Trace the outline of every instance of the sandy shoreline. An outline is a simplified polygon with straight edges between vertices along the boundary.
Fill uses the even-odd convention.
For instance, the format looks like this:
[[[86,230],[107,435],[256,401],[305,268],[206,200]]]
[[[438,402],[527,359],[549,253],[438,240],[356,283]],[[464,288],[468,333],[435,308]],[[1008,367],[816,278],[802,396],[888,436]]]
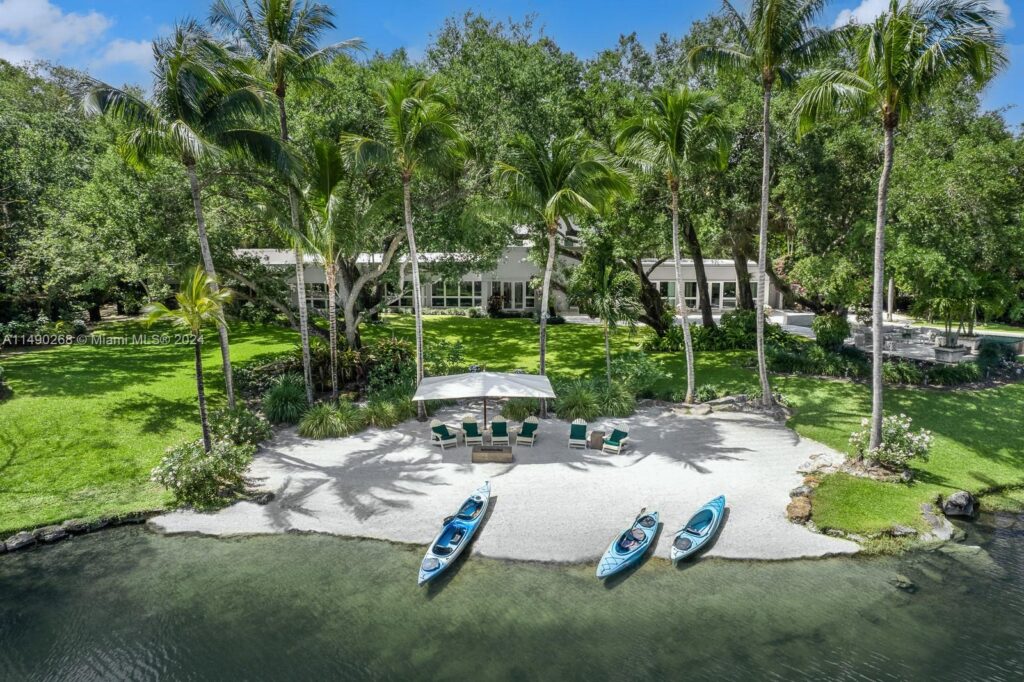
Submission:
[[[493,509],[473,545],[473,553],[495,558],[555,562],[596,561],[617,532],[628,525],[641,507],[659,511],[664,524],[653,553],[667,559],[673,533],[706,501],[721,493],[727,496],[728,513],[719,538],[706,555],[737,559],[788,559],[855,553],[859,547],[852,542],[817,534],[786,520],[784,512],[791,490],[802,482],[797,469],[814,454],[837,459],[842,456],[766,418],[751,414],[717,413],[706,416],[680,416],[667,408],[651,407],[623,420],[603,419],[592,425],[595,429],[614,422],[629,423],[633,445],[623,455],[609,456],[595,451],[566,449],[568,426],[556,420],[542,422],[537,447],[515,447],[515,464],[470,464],[470,450],[463,445],[443,452],[427,443],[427,426],[412,420],[384,433],[375,428],[347,438],[319,441],[300,438],[290,429],[282,432],[257,454],[250,474],[277,495],[266,507],[245,501],[209,515],[180,510],[150,519],[149,527],[164,533],[194,533],[222,536],[307,531],[426,545],[435,534],[443,517],[453,512],[465,497],[485,480],[491,480]],[[437,416],[456,425],[467,408],[452,408]]]

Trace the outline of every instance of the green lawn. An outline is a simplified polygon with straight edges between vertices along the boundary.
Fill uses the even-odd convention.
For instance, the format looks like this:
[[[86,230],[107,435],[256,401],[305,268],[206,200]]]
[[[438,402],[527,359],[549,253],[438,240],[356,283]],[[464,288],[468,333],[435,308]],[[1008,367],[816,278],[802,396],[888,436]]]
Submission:
[[[167,445],[197,436],[191,348],[170,346],[73,346],[0,357],[16,395],[0,405],[0,533],[80,516],[87,517],[157,507],[167,502],[162,492],[148,481],[148,473]],[[882,484],[839,475],[825,480],[816,493],[814,516],[818,525],[863,533],[884,529],[895,523],[920,525],[919,504],[958,487],[976,491],[1009,484],[1024,484],[1024,432],[1018,426],[1024,410],[1024,384],[970,392],[906,389],[887,390],[888,410],[904,412],[936,435],[931,461],[919,465],[917,481],[911,485]],[[775,376],[774,384],[798,411],[791,424],[801,435],[845,451],[848,437],[869,410],[868,387],[844,381]],[[427,338],[463,342],[466,361],[498,370],[537,369],[537,325],[529,320],[429,316],[424,319]],[[557,325],[549,328],[549,373],[580,376],[603,373],[603,345],[599,326]],[[749,351],[698,354],[698,383],[714,383],[726,392],[739,392],[756,384]],[[232,333],[232,357],[237,361],[293,347],[298,336],[281,328],[241,326]],[[389,334],[412,338],[411,318],[403,315],[363,330],[367,340]],[[684,366],[681,353],[655,356],[665,371],[661,387],[668,390],[681,385]],[[206,354],[213,403],[222,403],[217,346],[209,345]],[[647,330],[621,330],[615,336],[612,349],[617,353],[635,349]],[[105,326],[110,335],[142,330],[138,325]],[[1003,507],[1024,500],[1021,494],[1007,493],[998,498]]]
[[[162,507],[168,500],[160,488],[148,480],[150,470],[168,445],[199,436],[194,377],[194,358],[191,346],[113,346],[73,345],[0,356],[15,395],[0,405],[0,538],[8,531],[79,517],[89,517]],[[240,326],[232,333],[232,357],[236,361],[294,346],[295,335],[281,328]],[[223,386],[219,347],[209,342],[204,355],[211,406],[223,405]],[[139,324],[104,325],[102,333],[112,336],[153,333]]]

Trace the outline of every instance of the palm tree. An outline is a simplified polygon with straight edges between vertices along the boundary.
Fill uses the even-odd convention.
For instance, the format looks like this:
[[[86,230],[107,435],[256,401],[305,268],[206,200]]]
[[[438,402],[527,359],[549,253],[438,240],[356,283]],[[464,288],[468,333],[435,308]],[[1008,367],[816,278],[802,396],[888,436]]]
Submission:
[[[679,197],[680,180],[687,171],[712,166],[723,168],[728,163],[729,137],[718,100],[708,93],[680,87],[674,90],[663,89],[655,92],[652,98],[652,111],[641,113],[624,122],[617,136],[619,149],[646,170],[663,173],[670,193],[672,224],[672,243],[676,288],[676,305],[682,320],[687,371],[686,403],[692,403],[695,384],[695,371],[693,349],[680,262]],[[705,299],[708,295],[706,291],[701,294]]]
[[[82,101],[87,114],[110,116],[125,125],[117,144],[120,152],[131,165],[145,168],[153,157],[166,156],[178,160],[184,167],[188,176],[197,226],[202,264],[216,285],[216,274],[208,239],[196,165],[227,151],[240,152],[283,169],[288,166],[288,154],[275,138],[251,127],[251,121],[264,113],[264,102],[258,90],[247,83],[230,54],[192,20],[176,25],[170,37],[154,41],[154,84],[152,101],[148,102],[129,92],[98,82],[92,82]],[[218,327],[228,403],[233,407],[235,403],[227,328],[222,324]]]
[[[763,149],[758,261],[757,345],[758,366],[764,406],[770,407],[773,400],[767,372],[764,341],[764,316],[767,290],[766,271],[771,164],[770,153],[770,114],[772,94],[775,84],[790,85],[797,79],[793,69],[808,65],[821,55],[831,53],[835,46],[834,33],[814,26],[828,0],[752,0],[746,16],[742,15],[729,0],[723,0],[723,11],[736,42],[726,45],[701,45],[690,52],[691,63],[746,72],[758,79],[762,88],[762,123]]]
[[[375,94],[380,107],[383,129],[379,139],[355,133],[342,134],[341,140],[357,167],[381,165],[394,169],[398,175],[402,186],[404,218],[411,264],[415,328],[417,384],[423,379],[423,341],[421,285],[413,220],[412,181],[422,173],[451,170],[459,164],[467,151],[467,143],[459,129],[452,102],[436,87],[435,82],[411,70],[396,78],[382,81]],[[421,400],[418,404],[418,416],[422,421],[427,417]]]
[[[873,342],[871,448],[881,445],[883,406],[882,363],[884,260],[887,201],[897,130],[940,86],[969,76],[977,83],[986,82],[1006,61],[1001,38],[994,29],[999,18],[987,3],[974,0],[891,0],[888,10],[870,24],[855,27],[845,40],[854,58],[854,69],[821,69],[809,76],[796,107],[800,133],[809,131],[815,122],[839,112],[877,116],[883,130],[883,159],[877,194],[872,307]]]
[[[193,340],[197,394],[204,447],[205,451],[210,452],[212,445],[207,409],[202,359],[202,333],[204,328],[211,324],[223,327],[225,323],[224,308],[231,301],[232,293],[230,289],[221,289],[213,276],[209,275],[202,267],[196,266],[181,281],[180,290],[174,295],[178,307],[171,309],[161,303],[153,303],[146,307],[147,322],[151,324],[156,321],[165,319],[188,330]]]
[[[601,320],[603,327],[607,382],[612,382],[611,363],[610,332],[620,323],[634,324],[643,309],[638,299],[640,287],[639,278],[632,271],[621,269],[615,256],[613,244],[608,239],[601,239],[588,248],[581,264],[572,270],[568,284],[569,299],[584,313]]]
[[[515,136],[509,144],[507,158],[497,164],[498,181],[508,192],[503,206],[522,223],[541,227],[548,246],[542,288],[539,327],[539,373],[546,374],[546,335],[551,283],[560,228],[568,231],[571,220],[598,213],[617,197],[629,195],[631,188],[627,177],[610,161],[600,157],[593,146],[578,133],[567,137],[543,141],[524,135]]]
[[[225,0],[216,0],[210,10],[210,23],[228,32],[249,55],[258,62],[263,78],[272,88],[277,101],[280,139],[287,144],[289,137],[285,99],[289,84],[305,87],[321,84],[318,74],[325,62],[340,52],[362,46],[359,39],[346,40],[322,48],[317,46],[324,32],[335,28],[333,21],[334,11],[323,3],[292,0],[241,0],[239,8]],[[307,400],[313,403],[313,391],[308,314],[305,292],[304,258],[300,243],[294,243],[296,284],[302,357]],[[300,233],[299,197],[296,188],[289,183],[288,188],[291,228],[294,233]]]

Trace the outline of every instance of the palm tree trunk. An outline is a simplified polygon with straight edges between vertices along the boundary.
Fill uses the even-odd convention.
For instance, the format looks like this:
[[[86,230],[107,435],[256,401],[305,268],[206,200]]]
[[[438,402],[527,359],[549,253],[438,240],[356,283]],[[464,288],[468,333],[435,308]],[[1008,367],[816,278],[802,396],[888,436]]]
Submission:
[[[408,173],[404,171],[402,179],[403,193],[404,215],[412,268],[413,302],[415,325],[416,369],[417,386],[422,382],[424,375],[424,355],[421,301],[421,289],[418,262],[418,253],[415,240],[411,199],[411,178]],[[424,401],[417,401],[418,419],[424,422],[427,417]]]
[[[750,286],[750,279],[747,258],[736,242],[732,242],[731,248],[737,280],[737,308],[745,310],[753,310],[755,306]]]
[[[710,291],[701,248],[696,230],[692,223],[688,220],[682,231],[682,235],[687,244],[694,261],[695,275],[699,294],[698,303],[702,318],[702,325],[709,328],[715,327],[710,300]]]
[[[885,234],[888,192],[893,161],[895,125],[887,122],[885,127],[883,167],[878,186],[874,256],[872,311],[872,350],[873,354],[872,371],[872,407],[871,430],[869,447],[873,449],[882,445],[883,393],[882,368],[883,353],[883,307]]]
[[[685,293],[680,260],[681,260],[679,227],[678,181],[673,178],[668,181],[671,197],[672,229],[672,242],[674,269],[676,289],[676,305],[682,320],[686,366],[686,392],[684,400],[686,404],[692,404],[695,387],[695,374],[693,346],[688,317],[689,311],[685,301]]]
[[[205,271],[214,281],[211,286],[215,291],[219,289],[216,278],[216,273],[209,244],[204,215],[202,208],[200,189],[194,163],[186,165],[196,219],[202,260]],[[233,386],[233,378],[227,327],[222,323],[217,324],[225,382],[225,390],[229,408],[235,408],[235,398]]]
[[[611,360],[610,337],[609,325],[606,321],[604,324],[604,345],[606,365],[606,376],[609,387],[612,383]]]
[[[196,333],[196,340],[194,344],[197,394],[204,447],[205,452],[210,452],[212,448],[212,441],[207,412],[203,371],[201,345],[201,337]]]
[[[546,349],[547,321],[549,305],[550,289],[556,251],[557,224],[553,223],[547,226],[548,251],[543,279],[541,308],[539,312],[539,374],[546,375]],[[546,401],[541,400],[540,417],[547,418]]]
[[[888,286],[886,306],[886,319],[891,322],[893,319],[893,313],[895,293],[894,277],[890,277],[888,281]]]
[[[768,213],[770,186],[770,121],[771,83],[765,83],[763,93],[763,158],[759,234],[758,263],[758,289],[755,303],[756,319],[756,342],[759,376],[762,394],[762,405],[767,408],[772,406],[773,398],[768,378],[765,350],[764,329],[765,304],[767,291],[766,270],[768,230]]]
[[[302,353],[304,379],[308,403],[313,403],[313,388],[308,313],[305,293],[304,264],[302,249],[297,246],[295,255],[296,261],[296,287],[299,315],[300,341]],[[288,189],[291,225],[295,234],[300,233],[300,226],[297,191],[289,181]],[[282,92],[277,98],[279,113],[280,139],[287,144],[289,139],[284,96]]]
[[[336,400],[338,396],[337,344],[338,340],[336,302],[336,296],[335,292],[337,276],[337,266],[333,263],[327,265],[325,272],[327,283],[329,334],[331,383],[332,389],[331,396],[332,400]]]

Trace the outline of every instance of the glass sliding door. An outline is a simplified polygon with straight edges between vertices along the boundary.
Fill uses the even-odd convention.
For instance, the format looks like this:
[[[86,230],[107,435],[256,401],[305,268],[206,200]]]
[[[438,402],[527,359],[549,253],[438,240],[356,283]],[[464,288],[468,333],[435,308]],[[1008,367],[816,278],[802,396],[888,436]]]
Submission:
[[[737,304],[737,282],[722,282],[722,309],[735,309]]]

